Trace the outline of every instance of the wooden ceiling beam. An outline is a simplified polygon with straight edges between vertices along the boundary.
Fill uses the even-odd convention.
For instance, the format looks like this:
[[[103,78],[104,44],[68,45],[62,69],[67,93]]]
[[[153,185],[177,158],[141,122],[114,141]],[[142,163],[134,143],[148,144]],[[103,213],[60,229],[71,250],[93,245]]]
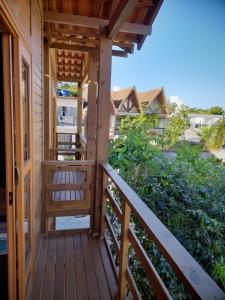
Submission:
[[[100,43],[98,42],[100,41],[86,38],[79,38],[72,36],[61,36],[56,34],[56,35],[51,34],[50,36],[51,40],[53,38],[58,40],[56,41],[68,41],[80,43],[86,43],[90,44],[97,45]]]
[[[122,57],[128,57],[128,53],[126,51],[116,50],[112,50],[112,54],[113,56]]]
[[[57,76],[57,81],[72,82],[78,82],[78,83],[82,82],[82,78],[80,78],[69,76]]]
[[[114,40],[113,45],[119,47],[130,54],[132,54],[134,51],[134,44],[130,43],[132,44],[123,43],[119,42],[115,42]]]
[[[95,48],[91,47],[82,46],[66,44],[62,43],[51,43],[50,46],[50,48],[54,48],[64,50],[69,50],[79,52],[95,52],[96,50]]]
[[[46,22],[63,24],[68,25],[98,29],[100,27],[105,27],[109,25],[109,20],[98,18],[89,17],[77,15],[68,14],[64,13],[60,13],[49,11],[50,12],[44,11],[44,21]],[[143,35],[147,35],[150,33],[149,26],[141,24],[125,22],[121,25],[119,32],[120,32]],[[135,1],[137,0],[133,0],[131,1]]]
[[[117,33],[120,29],[122,25],[127,19],[129,15],[130,15],[137,4],[139,0],[121,0],[117,6],[112,16],[106,29],[106,34],[109,39],[113,39],[116,35]]]
[[[151,27],[160,8],[163,2],[163,0],[155,0],[154,2],[154,6],[151,7],[149,11],[146,15],[144,19],[143,23]],[[136,38],[138,38],[137,49],[140,50],[146,38],[146,36],[144,35],[140,35]]]

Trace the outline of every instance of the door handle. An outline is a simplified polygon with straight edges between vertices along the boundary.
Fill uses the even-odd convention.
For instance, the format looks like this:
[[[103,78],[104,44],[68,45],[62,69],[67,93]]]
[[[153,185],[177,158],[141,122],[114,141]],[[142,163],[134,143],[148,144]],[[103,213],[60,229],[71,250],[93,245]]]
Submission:
[[[20,177],[19,168],[17,167],[15,167],[15,185],[18,185]]]

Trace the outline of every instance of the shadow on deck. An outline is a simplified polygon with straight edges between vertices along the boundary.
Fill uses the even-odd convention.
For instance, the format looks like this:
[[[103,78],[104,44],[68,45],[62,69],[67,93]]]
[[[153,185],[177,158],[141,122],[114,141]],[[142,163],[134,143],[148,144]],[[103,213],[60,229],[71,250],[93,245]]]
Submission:
[[[93,237],[85,233],[74,233],[67,232],[61,233],[48,234],[44,237],[38,261],[37,269],[34,280],[34,285],[32,299],[44,299],[49,300],[54,299],[58,300],[65,299],[80,299],[84,300],[89,299],[114,299],[117,289],[117,282],[113,272],[108,252],[104,241]]]

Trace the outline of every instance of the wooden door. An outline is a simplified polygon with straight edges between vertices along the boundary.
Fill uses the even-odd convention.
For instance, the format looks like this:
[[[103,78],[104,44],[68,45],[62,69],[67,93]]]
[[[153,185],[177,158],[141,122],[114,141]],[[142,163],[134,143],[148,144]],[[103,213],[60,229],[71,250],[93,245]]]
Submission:
[[[15,82],[17,83],[16,89],[17,93],[17,97],[15,105],[15,119],[16,161],[19,179],[16,187],[17,219],[17,238],[18,260],[18,275],[19,299],[25,299],[29,291],[30,286],[32,282],[33,264],[33,257],[32,210],[32,128],[32,115],[31,86],[31,56],[21,41],[19,41],[16,48],[15,55],[16,73],[17,73]]]
[[[14,169],[15,165],[14,148],[14,140],[13,99],[13,72],[12,63],[13,65],[12,45],[13,41],[11,36],[8,34],[2,34],[2,40],[3,72],[3,84],[4,106],[4,112],[5,142],[5,150],[6,182],[6,205],[7,227],[7,236],[8,270],[8,299],[12,300],[16,299],[16,230],[15,226],[16,222],[15,209],[15,186]]]

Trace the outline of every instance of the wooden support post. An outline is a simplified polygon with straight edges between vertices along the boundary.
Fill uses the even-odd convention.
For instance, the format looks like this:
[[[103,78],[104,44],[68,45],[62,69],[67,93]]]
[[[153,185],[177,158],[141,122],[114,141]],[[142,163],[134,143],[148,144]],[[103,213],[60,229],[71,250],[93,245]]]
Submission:
[[[123,206],[122,214],[121,231],[121,243],[119,259],[120,264],[119,265],[119,288],[118,295],[117,299],[122,300],[124,300],[126,295],[126,275],[128,268],[128,253],[129,241],[128,237],[130,221],[130,216],[131,210],[129,206],[125,200],[124,199]]]
[[[87,121],[87,160],[95,160],[96,158],[96,134],[97,112],[97,61],[97,56],[98,55],[90,53],[89,56],[88,78],[89,82],[88,87],[88,100]]]
[[[77,137],[77,141],[76,148],[81,148],[79,135],[82,133],[82,86],[79,82],[78,86],[78,90],[77,107],[77,133],[78,133]],[[77,153],[76,155],[76,159],[81,159],[81,153]]]
[[[49,83],[50,77],[49,79],[50,74],[49,65],[49,48],[48,41],[46,40],[44,40],[44,160],[48,160],[49,158],[49,142],[50,138],[49,125],[49,116],[50,112],[49,101],[50,101],[49,94]]]
[[[95,235],[99,235],[100,231],[101,223],[101,208],[104,207],[103,200],[103,196],[102,192],[104,187],[102,169],[100,164],[107,162],[108,158],[109,129],[110,118],[111,84],[111,75],[112,53],[112,41],[106,38],[102,34],[99,39],[99,67],[98,88],[97,111],[96,151],[96,190],[95,195],[94,218],[93,229]]]
[[[86,144],[87,155],[86,159],[89,160],[96,160],[96,135],[97,113],[97,82],[98,78],[97,57],[98,59],[97,54],[91,53],[89,54],[88,71],[88,98],[87,121],[87,146]],[[94,209],[95,186],[93,186],[91,198],[92,206],[92,210]],[[91,231],[93,231],[93,211],[92,211],[90,225],[91,223]],[[95,183],[95,173],[94,171],[94,176],[91,176],[91,178]],[[86,174],[88,175],[89,178],[90,174]],[[93,170],[93,167],[92,169],[89,170]]]
[[[81,134],[82,126],[81,127],[82,119],[82,86],[79,82],[78,87],[78,91],[77,108],[77,133],[80,134]]]

